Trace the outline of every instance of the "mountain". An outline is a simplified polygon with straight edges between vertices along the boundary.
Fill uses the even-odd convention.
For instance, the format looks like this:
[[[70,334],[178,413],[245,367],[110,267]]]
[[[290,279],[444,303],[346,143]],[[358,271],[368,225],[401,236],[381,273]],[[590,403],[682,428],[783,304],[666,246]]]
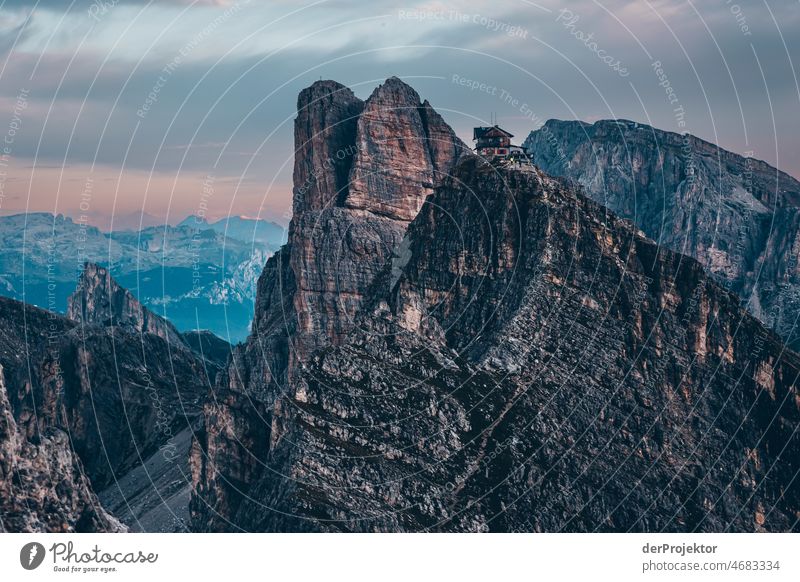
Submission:
[[[141,333],[152,333],[177,347],[185,342],[177,329],[169,322],[146,309],[128,290],[120,286],[111,276],[107,269],[92,263],[87,263],[79,279],[75,292],[68,298],[67,318],[80,323],[114,327],[119,326],[126,327]]]
[[[258,279],[251,330],[245,342],[233,347],[204,331],[187,332],[148,308],[141,292],[114,276],[117,265],[82,264],[65,316],[11,299],[0,298],[0,529],[7,531],[108,531],[587,532],[796,531],[800,512],[799,356],[750,312],[719,272],[707,273],[702,262],[660,246],[637,225],[593,200],[572,179],[551,176],[535,166],[499,167],[470,152],[427,101],[399,79],[390,78],[363,101],[338,82],[320,81],[300,93],[297,103],[293,214],[286,243],[267,258]],[[196,255],[175,242],[199,239],[204,253],[221,252],[219,232],[183,227],[89,239],[119,250],[135,245],[146,260],[160,254],[177,262]],[[22,250],[67,254],[74,224],[64,218],[26,216]],[[789,186],[772,198],[758,185],[752,198],[777,209],[793,208]],[[14,246],[5,260],[29,270],[34,263]],[[637,169],[661,154],[642,146]],[[257,258],[237,262],[252,277]],[[234,294],[242,290],[232,283],[216,291]],[[703,176],[697,160],[690,172]]]
[[[181,334],[182,340],[197,354],[207,361],[221,370],[225,367],[231,352],[231,345],[208,330],[199,330],[197,331],[192,331]]]
[[[87,263],[80,277],[75,291],[68,299],[67,318],[79,323],[108,327],[119,327],[141,334],[152,334],[161,338],[176,349],[188,348],[207,363],[214,376],[226,365],[231,345],[207,330],[199,330],[180,333],[173,324],[144,307],[128,290],[124,288],[112,277],[107,269],[92,263]]]
[[[83,473],[81,465],[70,447],[68,433],[60,429],[52,428],[38,434],[35,440],[28,439],[19,430],[10,406],[3,368],[0,365],[0,533],[49,531],[54,532],[78,531],[83,532],[107,532],[124,531],[124,526],[104,510]],[[0,298],[0,306],[7,300]]]
[[[72,293],[85,261],[108,267],[117,280],[145,305],[168,319],[181,331],[208,329],[218,335],[238,341],[247,336],[252,319],[257,278],[267,258],[280,243],[268,244],[257,241],[240,239],[207,228],[201,230],[188,226],[175,227],[162,225],[144,228],[140,231],[117,231],[109,234],[61,215],[55,216],[44,212],[0,217],[0,238],[4,251],[0,258],[0,294],[54,311],[66,313],[68,295]]]
[[[253,331],[245,344],[234,349],[228,370],[220,375],[214,402],[208,402],[204,410],[205,426],[192,448],[192,465],[195,488],[192,505],[194,527],[203,531],[229,529],[243,497],[260,476],[269,452],[270,424],[285,392],[309,357],[317,350],[339,342],[351,331],[372,282],[401,240],[409,223],[435,185],[468,150],[436,112],[412,88],[393,77],[375,90],[364,103],[347,88],[333,81],[320,81],[299,93],[295,129],[294,201],[288,243],[269,259],[259,280]]]
[[[169,459],[174,471],[183,467],[184,480],[182,513],[175,518],[181,524],[188,515],[188,467],[183,434],[198,417],[203,401],[218,369],[191,350],[168,323],[145,309],[103,269],[89,263],[82,274],[79,287],[71,299],[70,313],[77,321],[10,299],[0,298],[0,365],[4,374],[0,400],[4,421],[0,442],[2,471],[0,489],[31,483],[34,488],[27,494],[42,502],[53,497],[53,488],[61,501],[2,513],[2,519],[17,515],[7,528],[16,531],[113,531],[123,527],[102,509],[94,493],[114,487],[125,499],[134,493],[124,489],[127,475],[155,459]],[[129,526],[136,529],[138,514],[118,515]],[[36,459],[37,448],[45,456]],[[172,505],[173,515],[181,505]],[[37,476],[36,471],[44,471],[45,477]],[[48,468],[48,458],[55,462]]]
[[[583,122],[550,120],[540,129],[531,133],[524,145],[532,152],[537,165],[550,174],[569,178],[580,184],[589,196],[619,215],[630,219],[650,237],[668,248],[695,257],[722,284],[741,298],[750,312],[776,331],[793,347],[800,347],[800,269],[796,257],[800,244],[800,182],[764,162],[732,153],[688,134],[682,135],[623,120],[607,120],[589,124]]]
[[[98,492],[99,501],[106,510],[125,523],[129,531],[166,533],[187,531],[189,494],[191,489],[188,464],[189,446],[191,442],[192,428],[186,428],[173,437],[167,454],[159,453],[153,454],[142,463],[128,472],[115,483]]]
[[[295,205],[288,244],[270,258],[259,282],[253,333],[235,352],[204,410],[204,426],[192,446],[192,529],[210,531],[792,531],[800,505],[797,377],[800,358],[744,309],[737,297],[710,279],[697,261],[662,248],[575,188],[534,168],[497,168],[470,154],[437,115],[400,81],[391,78],[363,104],[341,85],[325,80],[300,93],[296,120]],[[324,163],[357,143],[352,162]]]
[[[127,213],[116,213],[112,216],[99,212],[89,212],[88,217],[89,221],[92,225],[96,226],[105,232],[125,230],[138,230],[142,228],[164,226],[164,219],[140,210]]]
[[[187,227],[200,230],[210,229],[216,232],[241,241],[265,244],[276,248],[286,242],[286,229],[275,223],[261,219],[241,216],[230,216],[210,223],[204,218],[197,216],[189,216],[175,226],[179,227]]]

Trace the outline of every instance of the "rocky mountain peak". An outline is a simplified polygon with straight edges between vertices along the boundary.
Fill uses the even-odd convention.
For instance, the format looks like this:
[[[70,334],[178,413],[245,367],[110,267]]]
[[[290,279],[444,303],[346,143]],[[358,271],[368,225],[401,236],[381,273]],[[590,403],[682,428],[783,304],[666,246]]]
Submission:
[[[474,158],[458,165],[456,177],[439,187],[406,232],[403,244],[372,286],[351,332],[339,344],[315,353],[294,379],[273,420],[282,437],[272,441],[266,469],[229,520],[245,531],[726,531],[791,531],[797,520],[798,488],[792,487],[799,457],[797,379],[800,359],[742,309],[736,298],[710,280],[696,261],[657,246],[626,220],[615,217],[571,185],[536,170],[497,168]]]
[[[421,99],[417,91],[409,85],[396,76],[388,77],[385,82],[376,87],[367,101],[372,105],[379,104],[383,104],[389,106],[404,106],[415,107],[419,106]]]
[[[394,76],[375,89],[367,101],[361,102],[347,87],[331,81],[319,81],[300,94],[295,129],[296,143],[294,204],[295,212],[290,230],[290,262],[298,289],[294,301],[299,333],[308,340],[296,342],[295,349],[299,357],[328,342],[335,342],[349,330],[366,288],[402,237],[408,224],[416,215],[437,181],[448,172],[469,150],[428,103],[422,103],[417,91]]]
[[[631,220],[648,236],[663,246],[696,258],[717,280],[740,297],[752,314],[781,334],[790,346],[797,348],[800,344],[797,322],[800,315],[800,271],[794,250],[800,245],[800,181],[762,161],[734,153],[692,135],[665,131],[644,124],[626,120],[601,120],[591,124],[579,121],[550,120],[541,128],[531,133],[524,144],[533,154],[536,164],[549,174],[568,178],[580,184],[589,196],[616,214]]]
[[[205,432],[193,447],[192,463],[195,486],[194,519],[212,530],[226,526],[210,508],[221,514],[231,514],[242,500],[242,490],[257,479],[264,462],[241,448],[241,443],[271,443],[258,452],[266,456],[283,434],[280,420],[284,394],[316,350],[339,343],[351,331],[373,280],[401,241],[411,220],[416,216],[437,181],[448,174],[462,156],[469,155],[469,150],[427,102],[422,103],[416,91],[395,77],[379,86],[366,101],[359,100],[346,86],[330,81],[319,81],[300,93],[295,128],[294,206],[287,244],[269,260],[259,280],[253,332],[246,344],[238,348],[220,382],[217,403],[207,405]],[[235,432],[223,423],[225,418],[235,418]]]
[[[295,121],[295,150],[293,204],[293,211],[296,216],[308,211],[321,210],[335,203],[338,195],[346,189],[349,171],[352,164],[357,119],[363,108],[363,102],[355,96],[350,89],[334,81],[319,81],[300,92],[297,102],[297,117]]]
[[[94,263],[87,262],[79,278],[76,290],[68,299],[67,317],[73,321],[102,326],[114,326],[131,328],[144,333],[151,333],[163,338],[173,345],[181,345],[185,343],[177,330],[171,323],[147,309],[134,297],[132,293],[118,284],[107,269]]]
[[[363,113],[359,116],[356,140],[356,151],[345,205],[350,208],[361,209],[396,220],[409,221],[414,218],[439,178],[450,170],[460,157],[467,154],[470,150],[427,102],[422,103],[417,92],[398,78],[392,77],[373,91],[365,103]]]

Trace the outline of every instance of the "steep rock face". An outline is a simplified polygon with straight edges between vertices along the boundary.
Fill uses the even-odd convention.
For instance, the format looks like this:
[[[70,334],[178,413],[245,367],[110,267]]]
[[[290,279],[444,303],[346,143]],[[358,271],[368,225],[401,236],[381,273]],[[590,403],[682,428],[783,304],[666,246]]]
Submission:
[[[354,153],[356,125],[364,104],[350,89],[334,81],[320,81],[305,89],[299,94],[297,104],[298,116],[294,124],[295,148],[293,203],[294,214],[323,209],[335,204],[338,197],[343,195],[346,190]]]
[[[226,341],[207,330],[199,330],[195,331],[185,332],[180,335],[184,341],[195,353],[215,367],[221,369],[225,367],[231,352],[231,345]]]
[[[737,298],[710,280],[696,260],[661,249],[625,220],[618,219],[567,185],[537,171],[496,170],[472,159],[426,204],[374,285],[358,325],[340,345],[318,352],[294,382],[282,406],[283,439],[271,448],[263,474],[239,509],[236,524],[243,529],[276,531],[788,531],[797,527],[800,487],[793,478],[800,467],[800,402],[796,388],[800,359],[742,308]]]
[[[171,438],[198,415],[209,381],[204,363],[187,348],[171,348],[160,336],[132,332],[124,328],[107,328],[77,325],[63,317],[9,299],[0,299],[0,318],[4,331],[0,339],[0,364],[4,365],[9,398],[20,434],[35,440],[40,432],[51,427],[66,431],[94,487],[98,489],[110,484],[162,447],[168,454]]]
[[[187,348],[177,349],[158,336],[106,328],[86,334],[78,327],[44,357],[33,382],[31,399],[52,418],[70,427],[73,445],[83,460],[88,474],[97,490],[114,483],[116,479],[141,464],[149,457],[159,451],[168,457],[174,456],[174,438],[198,416],[205,395],[214,376],[209,372],[210,368]]]
[[[800,313],[800,272],[797,259],[800,246],[800,182],[759,160],[743,157],[687,134],[681,135],[626,121],[600,121],[592,125],[583,122],[550,120],[540,129],[531,133],[524,145],[533,152],[536,163],[546,172],[575,180],[585,188],[588,195],[621,216],[629,218],[650,237],[666,247],[695,257],[725,286],[739,295],[753,314],[781,334],[790,345],[797,347],[799,336],[797,318]]]
[[[63,442],[70,446],[58,459],[64,478],[69,479],[68,463],[80,464],[85,483],[97,491],[107,486],[116,486],[119,479],[154,455],[160,454],[169,462],[175,463],[179,453],[175,439],[199,414],[202,401],[217,371],[192,352],[183,342],[173,343],[136,325],[117,325],[105,327],[91,323],[78,324],[64,317],[12,300],[0,299],[0,362],[3,367],[8,400],[20,442],[37,444],[47,438],[53,451]],[[100,314],[105,307],[96,308],[90,299],[105,296],[94,294],[84,297],[75,294],[73,304],[82,306],[84,313]],[[108,277],[105,284],[119,294],[126,292]],[[154,321],[155,317],[143,310],[144,321]],[[38,521],[40,527],[51,528],[46,522]]]
[[[415,217],[426,197],[432,193],[435,181],[447,175],[465,148],[452,131],[427,102],[421,103],[417,92],[394,76],[376,89],[368,100],[358,120],[356,151],[345,201],[345,207],[365,210],[400,221],[410,221]]]
[[[315,176],[316,180],[307,194],[297,196],[305,185],[296,183],[294,213],[290,230],[290,261],[297,285],[294,309],[298,315],[298,340],[295,347],[301,359],[328,342],[335,342],[350,330],[366,289],[399,241],[434,185],[468,149],[427,103],[423,104],[415,91],[397,78],[391,78],[375,90],[364,104],[355,103],[349,90],[333,82],[318,83],[301,93],[295,134],[300,138],[296,148],[295,177]],[[343,168],[349,168],[349,178],[342,180]],[[306,128],[317,130],[317,135],[307,136]]]
[[[253,332],[246,343],[235,350],[228,371],[222,375],[213,401],[205,407],[205,429],[193,446],[192,464],[195,493],[192,502],[193,528],[201,530],[236,530],[236,514],[251,485],[265,470],[267,453],[282,438],[282,396],[295,379],[296,373],[315,350],[341,341],[351,330],[370,284],[403,236],[408,225],[439,178],[447,174],[458,158],[468,150],[427,103],[422,103],[415,91],[394,77],[375,90],[366,102],[361,102],[346,87],[331,81],[320,81],[300,94],[295,124],[294,213],[289,230],[288,244],[269,260],[260,279]]]
[[[232,520],[251,483],[264,468],[263,459],[269,449],[272,428],[271,407],[286,388],[290,354],[296,325],[293,301],[296,287],[289,261],[289,248],[288,244],[269,259],[259,280],[256,314],[250,339],[233,349],[228,367],[220,373],[217,384],[204,405],[202,426],[192,444],[190,459],[193,491],[190,506],[192,528],[196,531],[233,531],[237,529]]]
[[[93,263],[87,263],[82,271],[76,290],[68,299],[67,317],[74,321],[103,326],[125,326],[141,332],[157,335],[171,343],[183,345],[184,342],[176,328],[162,317],[156,315],[142,305],[129,291],[118,284],[111,276],[107,269]]]
[[[308,357],[314,350],[331,342],[338,342],[352,327],[355,316],[363,300],[364,292],[394,248],[401,240],[407,224],[363,211],[356,211],[335,207],[320,213],[306,213],[292,219],[296,226],[291,247],[291,264],[298,287],[294,299],[294,310],[297,315],[297,338],[294,344],[295,357],[302,360]]]
[[[3,368],[0,364],[0,532],[118,532],[126,529],[102,508],[83,472],[82,466],[70,447],[68,434],[54,427],[43,431],[34,442],[19,433],[8,398]]]

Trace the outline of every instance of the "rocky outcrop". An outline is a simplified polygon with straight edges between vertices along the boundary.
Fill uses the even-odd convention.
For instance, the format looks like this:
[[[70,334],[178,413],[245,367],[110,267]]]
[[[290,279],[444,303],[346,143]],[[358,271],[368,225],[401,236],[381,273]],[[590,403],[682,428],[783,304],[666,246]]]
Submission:
[[[63,488],[63,496],[77,509],[81,500],[89,500],[99,508],[92,491],[118,485],[123,477],[155,455],[162,455],[166,463],[180,463],[177,437],[198,415],[213,377],[210,364],[200,358],[183,343],[166,340],[172,330],[164,327],[146,310],[126,309],[122,313],[138,313],[141,317],[119,325],[114,318],[104,320],[100,314],[109,312],[105,290],[112,290],[112,297],[124,297],[127,292],[105,273],[102,284],[86,286],[85,273],[81,288],[87,295],[73,294],[73,305],[80,305],[83,314],[93,314],[89,319],[115,323],[108,327],[85,321],[79,324],[61,316],[13,300],[0,298],[0,363],[4,371],[5,391],[14,422],[17,445],[9,444],[7,450],[20,457],[11,462],[24,464],[25,455],[46,444],[42,451],[59,463],[53,478],[72,479],[72,473],[80,472],[82,481],[75,481],[75,489]],[[68,510],[51,505],[51,517],[21,516],[34,529],[61,530],[60,519],[70,520]],[[106,524],[100,515],[89,514],[76,529],[104,528]],[[161,336],[145,329],[161,329]],[[40,462],[50,462],[45,455]]]
[[[289,235],[290,261],[297,287],[294,303],[297,315],[298,337],[294,348],[301,359],[328,342],[335,343],[350,330],[366,289],[402,237],[408,224],[416,215],[433,187],[468,149],[427,103],[421,103],[419,94],[397,78],[390,78],[362,104],[345,87],[330,81],[317,83],[300,94],[296,123],[295,177],[316,176],[307,193],[301,194],[306,182],[296,183],[294,211]],[[313,128],[318,133],[309,135],[306,128]]]
[[[426,101],[422,103],[415,91],[394,77],[376,89],[364,103],[341,84],[322,80],[300,93],[295,124],[294,209],[287,246],[270,258],[259,281],[253,333],[246,343],[234,351],[228,371],[222,375],[213,399],[204,410],[205,427],[193,447],[192,464],[195,492],[192,502],[193,528],[203,530],[235,530],[235,513],[251,486],[265,470],[268,452],[282,437],[281,415],[282,397],[310,355],[325,346],[339,343],[352,329],[368,288],[437,182],[468,150]]]
[[[361,209],[399,221],[410,221],[417,215],[426,197],[433,192],[435,182],[447,176],[454,165],[467,149],[427,102],[421,103],[417,92],[394,76],[377,88],[367,101],[358,119],[353,166],[344,203],[347,208]]]
[[[583,122],[550,120],[540,129],[531,133],[525,143],[542,169],[553,175],[568,177],[583,186],[589,196],[619,215],[630,219],[650,237],[670,249],[694,256],[722,284],[741,298],[750,312],[778,332],[791,346],[798,347],[800,304],[800,274],[797,258],[800,247],[800,182],[762,161],[737,155],[688,134],[681,135],[628,121],[599,121],[591,125]]]
[[[228,361],[232,348],[229,343],[208,330],[197,330],[195,331],[183,332],[181,336],[184,342],[198,355],[219,370],[225,367]]]
[[[176,328],[166,320],[147,309],[126,289],[120,286],[111,276],[107,269],[93,263],[86,263],[79,279],[75,292],[68,298],[67,317],[73,321],[102,326],[118,326],[127,327],[142,333],[154,334],[173,344],[184,345],[184,342]]]
[[[398,135],[452,135],[407,87],[391,79],[364,104],[355,129],[356,151],[345,188],[333,164],[318,166],[313,148],[335,153],[350,143],[330,143],[324,115],[309,106],[297,114],[299,127],[318,127],[324,141],[296,150],[301,173],[326,189],[295,191],[295,210],[288,244],[268,261],[261,280],[252,337],[238,349],[204,412],[204,429],[192,445],[192,529],[206,531],[787,531],[795,527],[800,498],[795,478],[800,452],[797,380],[800,359],[745,311],[736,297],[709,279],[697,261],[665,250],[576,189],[533,168],[497,169],[462,150],[460,142],[432,149]],[[341,85],[318,83],[300,103],[324,102],[339,119],[360,106]]]
[[[337,346],[318,352],[291,386],[280,411],[283,438],[270,449],[265,470],[234,516],[236,526],[247,530],[292,531],[790,531],[796,527],[800,493],[794,477],[800,466],[799,406],[797,388],[800,358],[742,308],[738,299],[708,278],[696,260],[665,250],[569,186],[537,171],[501,170],[470,159],[422,210],[376,283],[354,331]]]
[[[0,532],[116,532],[125,530],[123,525],[103,509],[70,446],[68,433],[56,428],[49,428],[41,432],[33,442],[18,431],[8,398],[3,369],[0,365]]]

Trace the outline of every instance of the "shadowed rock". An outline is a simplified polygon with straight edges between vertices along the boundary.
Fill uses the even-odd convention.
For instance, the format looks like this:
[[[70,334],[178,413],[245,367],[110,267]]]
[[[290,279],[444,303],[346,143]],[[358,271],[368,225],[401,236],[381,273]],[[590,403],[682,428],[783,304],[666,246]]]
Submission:
[[[394,77],[376,89],[365,103],[356,98],[348,88],[331,81],[319,81],[300,93],[295,123],[294,210],[288,244],[268,261],[259,283],[253,333],[245,344],[235,350],[228,370],[219,383],[216,400],[205,408],[205,430],[193,448],[192,462],[195,484],[193,503],[194,528],[203,529],[236,529],[230,522],[244,494],[264,469],[269,449],[281,439],[280,397],[309,356],[317,349],[340,342],[352,329],[370,284],[402,238],[408,225],[439,178],[447,174],[459,156],[468,155],[468,149],[427,103],[422,104],[415,90]]]
[[[800,313],[800,267],[796,258],[800,244],[800,182],[762,161],[738,155],[688,134],[683,135],[628,121],[603,120],[590,125],[584,122],[550,120],[540,129],[531,133],[525,143],[542,169],[553,175],[568,177],[582,185],[589,196],[622,217],[629,218],[650,237],[668,248],[697,258],[718,282],[741,297],[750,312],[778,332],[793,347],[798,347],[798,317]]]
[[[338,347],[318,352],[291,386],[292,396],[281,404],[282,440],[269,451],[268,468],[237,512],[235,524],[249,531],[792,531],[797,525],[800,491],[794,477],[800,468],[799,412],[797,386],[800,359],[742,308],[737,298],[710,280],[695,260],[663,249],[570,187],[537,171],[499,170],[469,160],[434,196],[408,229],[406,244],[380,275],[355,329]]]
[[[67,317],[73,321],[102,326],[115,326],[128,327],[140,332],[154,334],[173,344],[185,345],[181,335],[171,323],[147,309],[126,289],[120,286],[111,276],[107,269],[93,263],[86,263],[75,291],[68,299]]]
[[[126,530],[122,524],[104,510],[83,473],[82,465],[72,451],[67,433],[56,428],[49,428],[40,433],[34,443],[19,432],[8,398],[3,368],[0,365],[0,532],[116,532]]]

